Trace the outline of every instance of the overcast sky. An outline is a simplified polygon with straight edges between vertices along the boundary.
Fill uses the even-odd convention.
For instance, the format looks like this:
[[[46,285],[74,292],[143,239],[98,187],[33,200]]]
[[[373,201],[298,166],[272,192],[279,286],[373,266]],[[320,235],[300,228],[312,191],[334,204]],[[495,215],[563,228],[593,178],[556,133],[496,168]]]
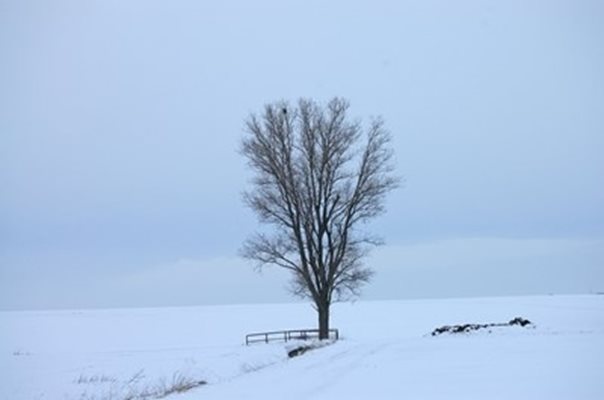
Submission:
[[[453,1],[443,0],[387,1],[290,1],[284,0],[178,1],[56,1],[0,0],[0,309],[109,307],[293,301],[286,289],[287,275],[272,268],[259,275],[236,255],[242,241],[258,227],[253,214],[242,205],[241,194],[250,176],[238,151],[244,119],[270,101],[308,97],[324,103],[336,94],[351,101],[351,117],[367,120],[381,114],[394,138],[398,174],[405,176],[405,186],[388,197],[388,213],[370,227],[387,242],[368,260],[378,273],[363,295],[363,299],[599,292],[604,290],[604,1]]]

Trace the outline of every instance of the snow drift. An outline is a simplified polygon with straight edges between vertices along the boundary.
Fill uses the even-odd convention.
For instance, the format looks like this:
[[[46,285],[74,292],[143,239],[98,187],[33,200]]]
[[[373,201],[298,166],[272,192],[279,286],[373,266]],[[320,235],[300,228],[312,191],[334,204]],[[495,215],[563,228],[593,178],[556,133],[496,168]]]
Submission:
[[[342,340],[290,359],[287,353],[292,343],[244,345],[245,333],[259,331],[314,327],[315,313],[307,304],[224,306],[176,308],[56,311],[0,312],[0,399],[21,400],[63,399],[100,400],[149,399],[164,395],[182,400],[207,399],[396,399],[401,398],[424,399],[602,399],[604,395],[604,296],[587,295],[368,302],[335,305],[332,326],[340,329]],[[507,321],[520,315],[533,322],[534,326],[480,330],[461,334],[431,336],[431,331],[440,326],[474,322]]]

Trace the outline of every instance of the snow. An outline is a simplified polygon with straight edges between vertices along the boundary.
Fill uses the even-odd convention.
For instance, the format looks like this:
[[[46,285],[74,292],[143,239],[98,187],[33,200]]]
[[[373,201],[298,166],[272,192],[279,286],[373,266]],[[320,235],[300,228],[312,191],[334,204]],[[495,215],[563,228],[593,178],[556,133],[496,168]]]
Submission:
[[[177,308],[53,311],[0,312],[0,399],[20,400],[43,399],[118,400],[167,386],[180,378],[208,383],[184,393],[168,396],[180,400],[209,399],[394,399],[402,398],[425,399],[603,399],[604,392],[604,296],[586,295],[364,302],[336,304],[332,313],[332,326],[340,329],[342,340],[291,359],[286,356],[291,343],[244,345],[245,333],[315,327],[315,313],[308,304],[216,306]],[[505,322],[518,316],[530,319],[536,325],[530,328],[506,327],[457,335],[429,336],[433,329],[446,324]]]

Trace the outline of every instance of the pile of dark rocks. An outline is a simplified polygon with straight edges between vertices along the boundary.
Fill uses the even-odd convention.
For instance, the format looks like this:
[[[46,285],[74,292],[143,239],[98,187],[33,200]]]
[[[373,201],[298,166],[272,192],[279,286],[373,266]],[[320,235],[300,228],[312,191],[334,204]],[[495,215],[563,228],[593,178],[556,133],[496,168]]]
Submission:
[[[435,336],[445,333],[468,333],[473,331],[495,327],[519,326],[524,327],[531,325],[533,325],[532,322],[527,319],[521,317],[517,317],[506,323],[473,324],[447,325],[434,329],[430,335]]]

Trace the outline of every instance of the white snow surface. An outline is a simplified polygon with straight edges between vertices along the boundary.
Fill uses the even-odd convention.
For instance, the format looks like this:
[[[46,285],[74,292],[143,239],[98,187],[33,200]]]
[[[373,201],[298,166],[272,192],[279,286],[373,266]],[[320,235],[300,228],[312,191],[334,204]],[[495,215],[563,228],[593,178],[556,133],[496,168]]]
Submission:
[[[342,340],[291,359],[286,356],[293,343],[244,344],[245,333],[315,327],[314,309],[307,304],[212,306],[177,308],[51,311],[0,312],[0,399],[13,400],[121,400],[142,398],[137,396],[181,377],[208,383],[189,391],[166,397],[180,400],[213,399],[556,399],[604,399],[604,295],[585,295],[364,302],[335,304],[332,314],[332,326],[340,330]],[[455,335],[430,336],[432,329],[446,324],[506,322],[519,315],[535,323],[533,328],[508,327]]]

